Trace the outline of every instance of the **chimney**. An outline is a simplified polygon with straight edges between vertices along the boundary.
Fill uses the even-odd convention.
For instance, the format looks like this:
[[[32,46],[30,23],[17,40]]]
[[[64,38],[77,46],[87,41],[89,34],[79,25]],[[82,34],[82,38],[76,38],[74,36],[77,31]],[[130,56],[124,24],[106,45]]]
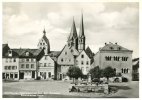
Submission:
[[[117,41],[115,44],[117,45]]]
[[[107,45],[106,41],[105,44],[106,45]]]

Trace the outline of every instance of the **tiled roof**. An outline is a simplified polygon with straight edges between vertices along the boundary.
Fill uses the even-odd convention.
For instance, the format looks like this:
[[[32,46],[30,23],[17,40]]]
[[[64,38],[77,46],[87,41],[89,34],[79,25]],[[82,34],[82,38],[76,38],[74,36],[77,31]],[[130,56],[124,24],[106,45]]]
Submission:
[[[28,52],[30,53],[32,57],[35,57],[39,55],[39,53],[43,50],[41,49],[29,49],[23,48],[25,49],[21,48],[19,49],[12,49],[12,51],[17,53],[20,57],[24,57],[26,55],[23,53]]]
[[[60,52],[61,51],[51,51],[49,54],[50,57],[55,61],[57,61],[57,57],[59,56]]]
[[[88,56],[91,60],[91,65],[94,61],[94,54],[88,46],[85,51]]]
[[[8,46],[8,44],[2,44],[3,49],[4,47]]]
[[[130,50],[129,50],[117,44],[114,44],[110,42],[108,45],[106,42],[105,46],[100,49],[100,51],[111,51],[109,50],[114,51],[132,51]]]

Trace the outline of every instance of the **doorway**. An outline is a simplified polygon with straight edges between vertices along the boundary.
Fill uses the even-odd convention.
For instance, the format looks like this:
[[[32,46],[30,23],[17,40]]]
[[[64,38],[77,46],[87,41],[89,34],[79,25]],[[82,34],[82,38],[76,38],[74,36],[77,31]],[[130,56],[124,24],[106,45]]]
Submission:
[[[20,72],[19,78],[22,79],[24,79],[24,72]]]

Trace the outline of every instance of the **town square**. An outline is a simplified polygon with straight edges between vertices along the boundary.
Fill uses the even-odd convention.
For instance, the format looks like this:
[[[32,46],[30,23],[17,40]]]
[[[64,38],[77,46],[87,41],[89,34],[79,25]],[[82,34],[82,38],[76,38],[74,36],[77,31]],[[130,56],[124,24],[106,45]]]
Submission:
[[[139,98],[139,30],[139,4],[137,3],[124,2],[92,3],[55,3],[51,2],[41,3],[29,3],[19,2],[15,3],[5,2],[3,5],[3,27],[2,60],[2,80],[3,98]]]

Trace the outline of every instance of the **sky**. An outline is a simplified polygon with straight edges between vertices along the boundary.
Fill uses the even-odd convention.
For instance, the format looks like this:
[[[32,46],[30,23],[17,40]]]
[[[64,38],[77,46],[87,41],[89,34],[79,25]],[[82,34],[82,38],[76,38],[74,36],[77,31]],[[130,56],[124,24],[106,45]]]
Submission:
[[[68,36],[69,36],[72,24],[73,18],[74,17],[75,22],[78,34],[79,32],[80,23],[81,17],[81,13],[83,13],[84,23],[84,28],[86,39],[86,48],[88,45],[95,54],[101,46],[102,47],[107,43],[112,42],[122,46],[130,50],[133,50],[133,58],[139,57],[139,4],[134,2],[98,2],[88,2],[80,3],[82,2],[67,3],[59,2],[61,3],[56,2],[52,3],[53,2],[33,3],[32,2],[26,3],[18,3],[14,2],[12,3],[5,2],[3,5],[3,17],[2,21],[3,29],[3,43],[8,43],[11,48],[37,48],[38,41],[42,38],[44,27],[46,31],[46,35],[50,42],[51,51],[58,51],[62,50],[67,41]]]

